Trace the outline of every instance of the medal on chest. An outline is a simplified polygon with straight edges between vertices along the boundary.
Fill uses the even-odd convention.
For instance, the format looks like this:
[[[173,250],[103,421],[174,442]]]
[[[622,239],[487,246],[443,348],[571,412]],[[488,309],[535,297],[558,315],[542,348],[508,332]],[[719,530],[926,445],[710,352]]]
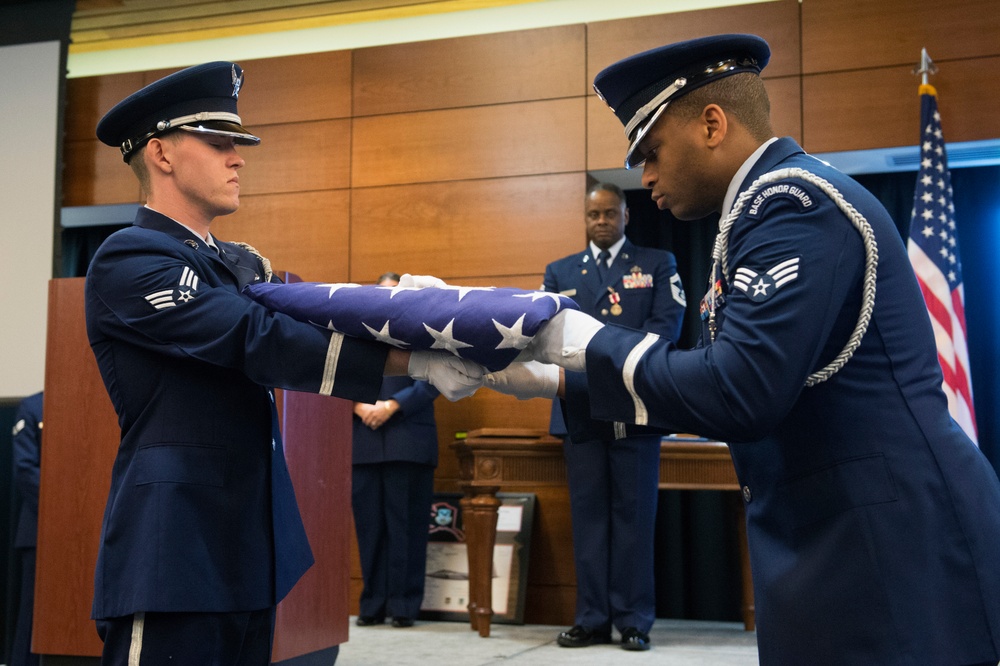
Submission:
[[[609,293],[609,301],[611,302],[610,313],[615,316],[619,316],[622,314],[623,310],[620,304],[621,296],[613,289],[615,288],[609,286],[607,289]]]

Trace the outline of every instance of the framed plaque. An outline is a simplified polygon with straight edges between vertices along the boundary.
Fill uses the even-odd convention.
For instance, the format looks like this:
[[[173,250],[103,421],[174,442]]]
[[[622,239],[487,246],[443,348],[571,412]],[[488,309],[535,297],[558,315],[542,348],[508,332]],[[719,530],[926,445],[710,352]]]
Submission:
[[[460,504],[462,493],[437,493],[433,497],[428,526],[429,532],[424,598],[419,619],[438,620],[468,621],[469,588],[467,551]],[[492,606],[494,623],[523,624],[530,545],[536,495],[530,493],[497,493],[500,503],[493,559]]]

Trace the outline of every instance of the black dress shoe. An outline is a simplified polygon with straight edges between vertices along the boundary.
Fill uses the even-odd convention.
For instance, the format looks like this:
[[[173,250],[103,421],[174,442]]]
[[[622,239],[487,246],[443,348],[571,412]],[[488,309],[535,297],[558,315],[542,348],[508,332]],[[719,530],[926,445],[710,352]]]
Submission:
[[[610,632],[600,632],[590,630],[580,625],[576,625],[567,631],[561,632],[557,638],[557,643],[563,647],[584,647],[596,644],[605,644],[611,642]]]
[[[622,630],[621,649],[632,651],[644,651],[649,650],[651,646],[648,634],[644,633],[633,627],[629,627]]]
[[[359,616],[356,621],[356,625],[360,627],[378,625],[384,624],[384,617],[376,616]]]
[[[406,628],[414,626],[414,621],[412,618],[403,616],[396,616],[398,617],[393,617],[392,626],[398,628]]]

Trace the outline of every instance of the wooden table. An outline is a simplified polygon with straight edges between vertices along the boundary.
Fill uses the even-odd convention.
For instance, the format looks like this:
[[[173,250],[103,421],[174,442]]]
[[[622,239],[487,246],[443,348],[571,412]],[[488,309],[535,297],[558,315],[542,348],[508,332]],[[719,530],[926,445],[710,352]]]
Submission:
[[[499,490],[526,491],[542,486],[566,485],[567,480],[561,440],[540,431],[493,428],[473,430],[452,444],[459,461],[463,497],[461,501],[469,565],[469,611],[471,628],[484,637],[489,637],[492,617],[492,583],[493,557],[499,501],[496,495]],[[661,445],[659,487],[664,489],[740,491],[740,487],[734,471],[728,447],[725,443],[684,438],[665,438]],[[741,561],[742,591],[742,614],[745,627],[750,632],[755,627],[753,595],[742,503],[740,503],[738,526]]]

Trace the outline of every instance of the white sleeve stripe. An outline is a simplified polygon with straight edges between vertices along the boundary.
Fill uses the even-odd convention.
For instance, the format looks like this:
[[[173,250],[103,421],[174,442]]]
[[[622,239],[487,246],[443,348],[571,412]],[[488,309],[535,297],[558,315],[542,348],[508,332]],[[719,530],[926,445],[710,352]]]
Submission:
[[[325,363],[323,377],[319,391],[323,395],[331,395],[334,385],[336,372],[344,337],[343,334],[335,333],[331,337]]]
[[[622,372],[624,386],[632,398],[635,408],[635,425],[648,425],[648,412],[644,403],[635,391],[634,380],[635,371],[639,362],[649,348],[660,338],[655,333],[647,333],[643,340],[632,349],[626,359]]]
[[[138,612],[133,615],[133,622],[128,659],[128,666],[140,666],[140,660],[142,649],[144,625],[144,612]]]

